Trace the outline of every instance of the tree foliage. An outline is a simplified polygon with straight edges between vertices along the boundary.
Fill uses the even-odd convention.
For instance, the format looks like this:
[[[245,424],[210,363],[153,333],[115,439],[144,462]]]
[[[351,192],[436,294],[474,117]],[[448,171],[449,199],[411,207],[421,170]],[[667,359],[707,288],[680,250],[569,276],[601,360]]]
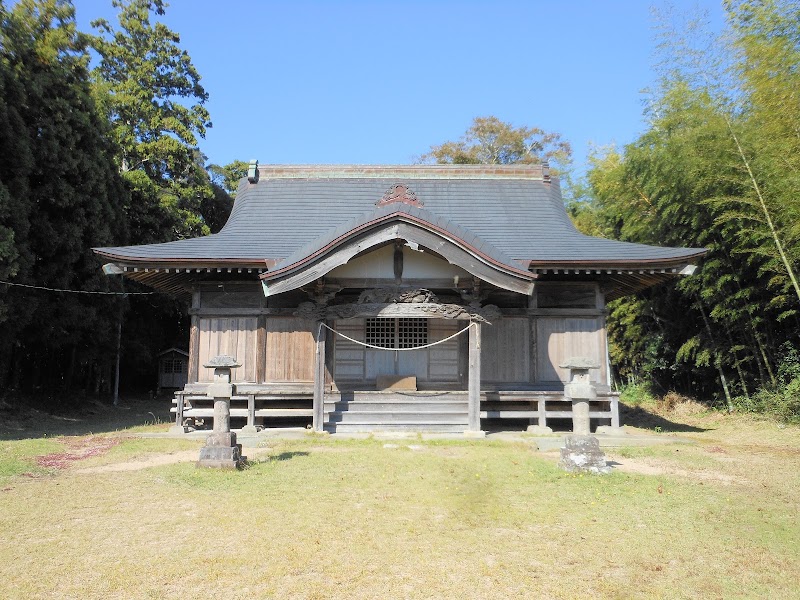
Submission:
[[[571,158],[571,147],[559,134],[546,132],[538,127],[516,127],[493,116],[475,118],[463,136],[458,141],[449,141],[431,147],[430,151],[419,157],[419,161],[425,163],[452,164],[537,164],[547,161],[562,171],[568,168]]]
[[[233,201],[223,187],[214,184],[196,145],[211,122],[203,105],[207,97],[187,53],[179,48],[179,36],[150,18],[164,13],[161,0],[113,2],[120,11],[119,31],[103,20],[97,23],[101,35],[91,36],[78,31],[70,0],[21,0],[8,8],[0,1],[0,272],[0,291],[0,389],[47,396],[47,390],[58,390],[60,401],[74,389],[89,392],[107,391],[112,382],[118,328],[123,318],[123,372],[145,374],[151,369],[156,352],[186,333],[184,312],[175,300],[155,296],[129,297],[55,291],[130,291],[136,285],[104,276],[91,247],[165,241],[218,230],[228,216]],[[99,53],[98,67],[89,73],[90,46]]]
[[[649,129],[624,149],[596,153],[588,177],[591,210],[598,229],[617,239],[663,245],[705,247],[709,251],[698,272],[673,288],[652,290],[612,304],[608,327],[614,361],[623,379],[653,379],[663,388],[723,399],[730,405],[777,384],[783,344],[797,345],[799,300],[795,276],[800,258],[798,165],[798,110],[800,15],[796,1],[764,0],[725,3],[730,26],[726,38],[711,43],[692,26],[667,27],[659,87],[648,102]]]
[[[109,128],[96,109],[90,86],[85,36],[77,31],[72,4],[63,0],[22,0],[9,9],[0,4],[0,155],[5,158],[0,164],[0,275],[17,283],[54,288],[106,290],[109,284],[97,267],[90,247],[125,241],[127,224],[121,207],[126,193],[112,159],[113,148],[106,134]],[[26,382],[30,389],[57,381],[68,388],[81,369],[86,377],[99,367],[108,354],[114,310],[112,301],[94,296],[35,293],[0,285],[0,318],[3,334],[0,344],[0,387]]]
[[[117,29],[105,19],[98,19],[91,24],[100,32],[91,38],[92,47],[101,57],[94,73],[97,97],[107,114],[119,150],[117,162],[131,193],[132,239],[138,242],[164,241],[210,233],[202,217],[202,204],[216,199],[207,174],[198,158],[197,144],[211,125],[209,114],[204,105],[209,97],[200,82],[201,77],[186,51],[180,48],[180,36],[153,18],[164,14],[166,4],[161,0],[113,0],[111,4],[119,10]]]

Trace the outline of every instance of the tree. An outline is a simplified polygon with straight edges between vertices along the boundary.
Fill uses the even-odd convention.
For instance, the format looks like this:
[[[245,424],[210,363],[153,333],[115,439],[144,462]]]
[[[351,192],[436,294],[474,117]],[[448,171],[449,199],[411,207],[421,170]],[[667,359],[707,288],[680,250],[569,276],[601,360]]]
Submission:
[[[235,198],[239,183],[247,174],[249,163],[241,160],[236,160],[224,166],[213,164],[207,167],[212,183],[220,187],[227,192],[230,196]]]
[[[800,256],[800,132],[800,74],[797,67],[800,62],[800,4],[791,0],[729,0],[726,5],[733,34],[732,50],[737,58],[732,70],[746,99],[747,130],[740,135],[739,150],[751,180],[752,192],[735,207],[751,215],[752,225],[759,224],[764,233],[758,252],[771,257],[763,267],[774,274],[773,287],[800,300],[800,285],[796,271]],[[797,309],[797,303],[785,297],[777,300]]]
[[[126,221],[121,208],[127,195],[111,158],[114,152],[106,125],[93,100],[87,67],[89,59],[85,37],[77,31],[72,4],[65,0],[19,0],[10,11],[0,4],[0,137],[0,235],[2,251],[0,273],[17,284],[103,292],[110,284],[98,269],[90,247],[126,242]],[[84,382],[106,362],[113,336],[114,301],[101,296],[56,293],[0,285],[0,318],[3,334],[0,338],[0,388],[22,386],[31,391],[40,385],[57,384],[66,389],[82,375]]]
[[[213,193],[213,197],[204,199],[201,209],[204,220],[212,233],[218,232],[226,223],[232,209],[237,190],[240,180],[246,176],[249,164],[240,160],[236,160],[224,166],[213,164],[206,167]]]
[[[112,0],[113,6],[119,9],[119,29],[115,30],[108,21],[101,19],[91,23],[101,34],[91,38],[92,47],[101,58],[94,72],[97,97],[107,114],[119,149],[118,166],[131,192],[131,204],[127,211],[132,220],[132,242],[145,243],[207,234],[210,230],[202,218],[201,204],[214,196],[204,168],[196,159],[198,139],[203,137],[211,124],[208,112],[204,106],[209,96],[200,83],[200,76],[186,51],[180,48],[180,36],[159,22],[151,23],[151,17],[163,15],[167,4],[162,0]]]
[[[797,122],[800,77],[795,66],[800,59],[800,10],[796,2],[776,0],[747,1],[725,3],[731,25],[729,46],[696,35],[692,25],[668,26],[659,85],[648,106],[650,125],[645,133],[621,151],[595,156],[588,178],[593,209],[582,214],[596,216],[599,229],[620,240],[664,245],[705,246],[709,251],[698,272],[673,287],[652,290],[610,304],[609,334],[615,366],[626,376],[649,378],[664,387],[706,397],[724,397],[728,405],[750,405],[750,398],[781,396],[758,393],[777,384],[786,370],[780,362],[798,342],[797,289],[794,273],[800,258],[798,176],[800,146]]]
[[[515,127],[492,116],[487,117],[476,117],[464,135],[457,141],[451,141],[430,147],[430,151],[419,157],[420,163],[454,164],[538,164],[547,160],[558,171],[567,172],[571,159],[571,146],[559,134],[546,132],[538,127]]]

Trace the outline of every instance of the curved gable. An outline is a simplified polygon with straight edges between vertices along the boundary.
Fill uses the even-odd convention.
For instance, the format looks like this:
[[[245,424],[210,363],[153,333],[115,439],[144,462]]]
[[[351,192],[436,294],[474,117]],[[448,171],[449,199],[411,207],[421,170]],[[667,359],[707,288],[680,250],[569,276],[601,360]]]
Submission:
[[[473,275],[500,288],[526,294],[532,293],[535,276],[517,265],[497,249],[466,230],[444,219],[417,207],[406,204],[396,204],[383,207],[338,229],[331,235],[302,248],[267,272],[261,275],[266,295],[270,296],[298,288],[312,282],[365,251],[393,240],[401,240],[430,250]]]

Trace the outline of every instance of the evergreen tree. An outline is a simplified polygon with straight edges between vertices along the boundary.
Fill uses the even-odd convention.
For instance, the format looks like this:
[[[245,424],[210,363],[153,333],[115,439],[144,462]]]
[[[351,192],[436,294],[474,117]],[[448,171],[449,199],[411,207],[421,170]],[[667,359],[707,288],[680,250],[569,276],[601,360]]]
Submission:
[[[101,58],[94,72],[97,96],[106,111],[119,149],[118,166],[130,190],[131,204],[127,209],[131,222],[131,240],[136,243],[147,243],[195,236],[209,233],[209,228],[202,218],[202,204],[215,198],[203,165],[196,160],[198,141],[212,124],[204,105],[209,96],[200,83],[200,76],[186,51],[180,48],[180,36],[160,22],[153,22],[153,18],[164,14],[166,4],[161,0],[113,0],[112,5],[119,9],[119,26],[116,30],[108,21],[101,19],[91,23],[101,34],[92,38],[92,46]]]
[[[3,240],[2,272],[16,283],[53,288],[105,290],[110,282],[102,275],[90,247],[126,242],[126,222],[121,208],[126,195],[112,160],[113,148],[106,134],[107,128],[93,101],[87,66],[86,38],[77,31],[72,4],[65,0],[20,0],[10,9],[0,6],[0,76],[4,90],[0,113],[0,153],[5,158],[0,168],[0,230]],[[9,382],[29,390],[55,384],[69,388],[78,375],[98,374],[107,359],[113,338],[114,301],[100,296],[52,293],[2,285],[3,335],[0,344],[0,363],[7,369],[0,374],[0,386]]]

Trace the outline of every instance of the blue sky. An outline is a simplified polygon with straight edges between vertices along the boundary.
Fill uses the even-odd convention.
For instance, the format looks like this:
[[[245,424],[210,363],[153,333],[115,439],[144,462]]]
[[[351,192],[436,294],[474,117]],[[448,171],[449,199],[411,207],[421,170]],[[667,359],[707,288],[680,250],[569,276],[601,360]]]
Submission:
[[[653,83],[654,34],[651,7],[665,4],[634,0],[493,2],[459,1],[353,1],[173,0],[162,20],[178,34],[202,76],[213,126],[199,146],[212,162],[224,164],[236,159],[256,158],[262,163],[330,163],[407,164],[434,144],[460,137],[475,117],[493,115],[512,124],[534,126],[559,133],[573,145],[577,172],[582,171],[590,145],[626,144],[644,129],[642,91]],[[90,20],[101,16],[115,21],[111,0],[75,0],[78,22],[88,32]],[[676,0],[671,3],[677,11],[708,10],[713,24],[722,25],[721,2]]]

